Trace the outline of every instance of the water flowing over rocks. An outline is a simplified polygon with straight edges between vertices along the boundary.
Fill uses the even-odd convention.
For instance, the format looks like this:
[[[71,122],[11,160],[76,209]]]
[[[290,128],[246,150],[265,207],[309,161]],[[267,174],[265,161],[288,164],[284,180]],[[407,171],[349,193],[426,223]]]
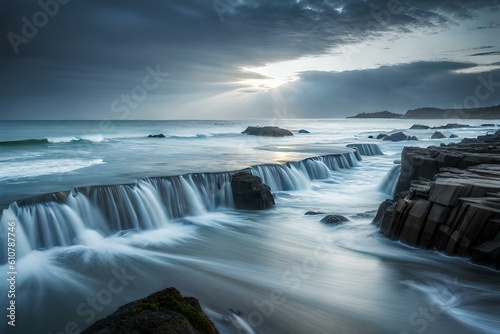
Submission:
[[[393,240],[397,240],[412,246],[430,250],[437,250],[453,256],[470,257],[474,262],[500,270],[500,147],[493,143],[500,141],[500,131],[494,134],[466,140],[458,144],[451,144],[446,146],[425,148],[405,147],[402,154],[401,172],[396,189],[395,201],[387,200],[381,204],[374,223],[378,224],[382,233]]]
[[[347,147],[356,149],[359,153],[360,155],[365,156],[369,156],[384,155],[377,144],[349,144],[345,146]]]
[[[197,299],[193,297],[183,297],[177,289],[173,288],[167,288],[167,289],[154,293],[145,298],[131,302],[118,308],[114,313],[98,321],[82,332],[82,334],[103,334],[126,333],[190,334],[217,334],[219,332],[213,323],[203,311]]]
[[[241,133],[244,134],[259,136],[281,137],[288,136],[293,136],[293,133],[291,131],[274,126],[257,127],[249,126],[248,126],[246,130]]]

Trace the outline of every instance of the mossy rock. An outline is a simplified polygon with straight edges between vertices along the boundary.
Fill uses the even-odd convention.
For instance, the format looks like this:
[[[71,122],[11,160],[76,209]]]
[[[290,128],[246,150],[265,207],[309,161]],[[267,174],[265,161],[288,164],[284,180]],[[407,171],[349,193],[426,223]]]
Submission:
[[[117,311],[105,318],[98,321],[81,333],[84,334],[129,333],[144,334],[212,334],[219,333],[215,326],[205,313],[204,314],[197,299],[193,297],[183,297],[177,289],[173,288],[167,288],[167,289],[154,293],[143,299],[132,302],[120,307]]]

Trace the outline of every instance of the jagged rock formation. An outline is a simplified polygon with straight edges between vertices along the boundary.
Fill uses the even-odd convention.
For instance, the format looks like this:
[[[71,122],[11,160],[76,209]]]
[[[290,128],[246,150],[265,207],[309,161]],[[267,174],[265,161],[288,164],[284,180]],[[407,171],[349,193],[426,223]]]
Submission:
[[[419,148],[406,147],[403,151],[401,173],[396,190],[396,202],[386,201],[381,204],[374,223],[379,224],[381,232],[388,237],[416,247],[444,252],[450,255],[471,257],[473,261],[500,270],[500,147],[494,143],[500,141],[500,130],[495,134],[462,141],[462,143],[439,147]]]
[[[288,130],[273,126],[258,127],[249,126],[246,130],[241,133],[250,135],[261,136],[281,137],[288,136],[293,136],[292,132]]]
[[[82,334],[103,334],[126,333],[190,334],[215,334],[219,332],[208,316],[204,314],[197,299],[193,297],[183,297],[177,289],[173,288],[170,288],[154,293],[147,297],[127,304],[122,306],[112,314],[105,318],[98,321],[82,332]]]
[[[233,195],[234,203],[236,209],[257,210],[270,209],[275,203],[274,198],[270,190],[270,187],[262,183],[262,181],[260,177],[253,175],[249,172],[239,172],[234,174],[231,182],[231,186]]]

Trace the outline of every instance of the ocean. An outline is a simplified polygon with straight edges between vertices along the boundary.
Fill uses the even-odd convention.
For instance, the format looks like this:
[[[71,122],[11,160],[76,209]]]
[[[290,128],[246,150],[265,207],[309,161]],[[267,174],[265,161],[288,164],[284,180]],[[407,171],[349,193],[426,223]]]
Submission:
[[[16,222],[16,327],[8,326],[6,315],[0,325],[1,333],[77,333],[123,304],[170,286],[175,286],[185,295],[195,296],[222,333],[500,333],[500,277],[497,272],[470,264],[468,260],[412,248],[384,238],[371,223],[379,204],[390,197],[396,174],[391,172],[405,145],[425,147],[458,141],[497,130],[497,126],[480,126],[485,120],[459,120],[475,127],[439,131],[459,138],[430,140],[433,130],[407,130],[415,123],[436,126],[446,124],[448,120],[306,119],[260,119],[227,121],[0,121],[0,204],[3,210],[0,228],[0,278],[3,283],[10,277],[7,256],[8,223]],[[250,168],[270,185],[276,201],[275,208],[263,211],[234,210],[224,172]],[[338,152],[353,143],[377,143],[384,155],[364,156],[360,162],[349,152],[333,162],[324,158],[306,159]],[[279,138],[258,137],[241,134],[245,127],[271,125],[290,129],[295,136]],[[400,130],[421,139],[413,142],[387,142],[367,137]],[[304,215],[309,210],[345,215],[350,222],[335,226],[319,223],[323,215]],[[42,202],[35,200],[16,201],[36,196],[75,189],[63,202]],[[1,283],[0,296],[8,295],[10,284]],[[8,300],[2,296],[0,308],[7,315]],[[127,186],[93,189],[97,186],[119,184]],[[147,138],[162,133],[166,138]],[[303,128],[311,133],[298,133]]]

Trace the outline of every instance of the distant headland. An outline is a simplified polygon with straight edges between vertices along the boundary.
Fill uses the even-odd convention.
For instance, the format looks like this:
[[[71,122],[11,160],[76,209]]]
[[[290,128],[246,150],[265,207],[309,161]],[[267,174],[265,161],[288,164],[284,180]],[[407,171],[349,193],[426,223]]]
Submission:
[[[448,109],[432,108],[428,107],[409,110],[404,115],[387,111],[376,112],[372,113],[361,113],[355,116],[347,117],[348,118],[374,118],[395,119],[399,118],[406,119],[500,119],[500,105],[497,106],[485,107],[470,109]]]

